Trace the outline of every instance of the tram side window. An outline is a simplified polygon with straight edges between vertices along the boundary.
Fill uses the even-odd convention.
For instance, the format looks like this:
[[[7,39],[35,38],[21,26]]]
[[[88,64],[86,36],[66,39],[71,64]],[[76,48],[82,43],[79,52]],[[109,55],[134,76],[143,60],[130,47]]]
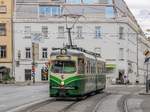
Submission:
[[[96,73],[96,63],[94,62],[92,62],[91,67],[91,73],[94,74]]]
[[[91,65],[91,73],[93,74],[94,67],[93,66],[93,62]]]
[[[78,62],[78,73],[80,74],[84,74],[85,72],[85,70],[84,59],[80,59],[79,57]]]
[[[86,68],[86,73],[89,74],[90,74],[90,63],[91,62],[87,61]]]
[[[102,67],[101,63],[98,63],[97,68],[98,73],[102,73]]]
[[[97,67],[97,72],[100,73],[100,64],[98,62]]]
[[[105,63],[103,63],[103,71],[101,72],[106,72]]]

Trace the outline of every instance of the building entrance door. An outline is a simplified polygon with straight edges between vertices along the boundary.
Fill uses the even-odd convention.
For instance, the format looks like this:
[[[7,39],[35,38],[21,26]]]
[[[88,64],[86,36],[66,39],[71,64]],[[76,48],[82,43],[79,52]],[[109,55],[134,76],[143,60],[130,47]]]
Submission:
[[[124,70],[119,70],[119,77],[118,77],[120,81],[121,84],[125,83],[124,82]]]
[[[0,81],[2,81],[2,73],[0,73]]]
[[[31,69],[25,69],[25,81],[31,80]]]

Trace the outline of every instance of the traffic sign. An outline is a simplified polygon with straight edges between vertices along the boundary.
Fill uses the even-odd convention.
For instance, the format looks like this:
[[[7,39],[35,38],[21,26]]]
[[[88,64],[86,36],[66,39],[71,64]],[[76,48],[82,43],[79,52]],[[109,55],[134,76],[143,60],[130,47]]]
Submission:
[[[148,63],[150,61],[150,57],[146,57],[144,63]]]
[[[144,52],[145,57],[146,56],[150,56],[150,52],[147,48]]]
[[[43,43],[44,41],[44,39],[42,35],[40,34],[42,33],[34,33],[33,35],[32,33],[31,39],[32,43]]]

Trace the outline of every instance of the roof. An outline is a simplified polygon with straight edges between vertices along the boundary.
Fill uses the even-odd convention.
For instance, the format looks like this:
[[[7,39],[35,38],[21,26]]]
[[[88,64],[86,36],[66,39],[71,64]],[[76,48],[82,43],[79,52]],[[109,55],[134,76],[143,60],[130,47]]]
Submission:
[[[67,53],[68,55],[77,56],[88,57],[86,58],[94,59],[95,61],[95,57],[94,56],[80,51],[73,49],[67,49]],[[60,54],[60,50],[53,50],[51,54],[51,56],[59,55]],[[105,61],[105,60],[99,57],[97,57],[97,60],[101,61]]]

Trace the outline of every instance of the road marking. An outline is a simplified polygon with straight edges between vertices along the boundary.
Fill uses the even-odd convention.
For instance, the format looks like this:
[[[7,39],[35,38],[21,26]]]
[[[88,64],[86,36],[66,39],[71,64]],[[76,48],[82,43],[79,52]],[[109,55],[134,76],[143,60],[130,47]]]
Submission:
[[[24,104],[17,107],[9,110],[5,112],[15,112],[28,107],[33,105],[47,100],[51,98],[42,98],[44,99],[34,101],[30,103]]]

